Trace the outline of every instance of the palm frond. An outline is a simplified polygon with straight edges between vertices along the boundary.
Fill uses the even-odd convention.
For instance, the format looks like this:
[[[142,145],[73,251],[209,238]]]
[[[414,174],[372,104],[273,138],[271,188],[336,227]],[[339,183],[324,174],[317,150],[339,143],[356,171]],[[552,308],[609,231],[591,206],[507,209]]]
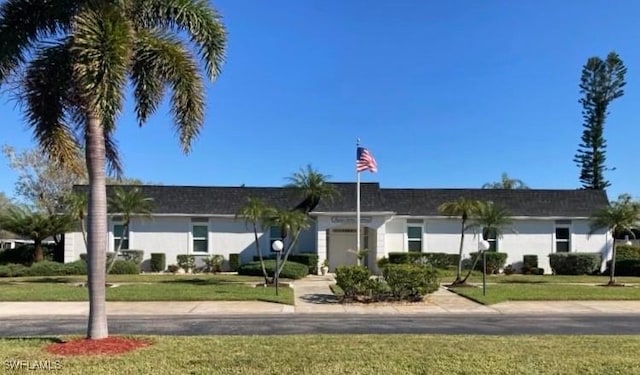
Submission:
[[[153,210],[153,199],[144,195],[141,189],[137,187],[129,188],[124,188],[119,186],[114,189],[113,194],[109,197],[108,202],[109,212],[112,213],[122,215],[125,222],[128,224],[132,216],[150,217]]]
[[[63,33],[68,29],[74,13],[86,1],[72,0],[58,0],[54,1],[40,0],[25,1],[21,0],[5,0],[0,6],[0,84],[8,79],[11,73],[15,72],[25,61],[26,57],[39,39]]]
[[[140,69],[134,77],[135,93],[142,93],[145,89],[145,81],[141,80],[135,81],[136,77],[142,78],[153,75],[168,83],[172,91],[171,100],[171,110],[173,114],[176,130],[179,135],[181,145],[185,154],[190,151],[192,141],[197,137],[204,122],[204,85],[194,59],[179,39],[165,35],[148,33],[140,38],[136,44],[134,54],[135,64]],[[145,120],[151,110],[156,108],[160,94],[156,90],[159,82],[154,80],[155,89],[147,95],[142,95],[142,107],[138,108],[139,121]]]
[[[226,32],[220,16],[216,10],[212,8],[207,0],[143,0],[132,3],[129,9],[130,19],[134,19],[139,29],[153,29],[159,27],[187,33],[204,63],[208,77],[213,80],[219,75],[225,58],[226,40]]]

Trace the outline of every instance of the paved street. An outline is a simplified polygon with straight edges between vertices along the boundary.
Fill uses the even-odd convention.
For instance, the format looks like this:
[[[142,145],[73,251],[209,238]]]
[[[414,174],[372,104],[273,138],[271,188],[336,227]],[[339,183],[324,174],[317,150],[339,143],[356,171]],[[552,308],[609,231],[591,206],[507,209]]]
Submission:
[[[406,316],[397,315],[335,314],[280,314],[254,315],[241,316],[198,316],[190,315],[170,316],[109,316],[110,333],[117,334],[207,335],[268,335],[291,334],[381,334],[401,333],[428,334],[478,334],[501,335],[528,334],[640,334],[640,320],[637,315],[553,315],[549,316],[531,315],[494,315],[480,314],[476,316],[465,314]],[[85,334],[87,317],[79,316],[66,317],[58,316],[50,316],[45,319],[38,317],[7,318],[0,320],[0,336],[12,336],[54,335],[69,334]]]

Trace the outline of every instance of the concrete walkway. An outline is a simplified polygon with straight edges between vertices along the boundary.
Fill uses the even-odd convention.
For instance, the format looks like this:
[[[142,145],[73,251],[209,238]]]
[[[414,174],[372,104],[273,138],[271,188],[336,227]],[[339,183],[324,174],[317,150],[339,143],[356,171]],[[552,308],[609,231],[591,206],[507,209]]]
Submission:
[[[312,276],[293,282],[295,301],[294,306],[258,301],[192,301],[160,302],[107,302],[107,313],[112,316],[139,315],[239,315],[266,314],[326,314],[336,313],[359,314],[389,314],[393,315],[412,314],[440,315],[445,314],[487,314],[491,315],[508,314],[598,315],[633,314],[640,314],[640,301],[537,301],[505,302],[487,306],[472,301],[447,290],[444,286],[426,298],[424,302],[412,303],[386,303],[364,304],[359,303],[341,304],[338,299],[331,291],[329,285],[336,282],[332,275]],[[0,318],[7,317],[65,315],[87,316],[89,308],[88,302],[0,302]]]

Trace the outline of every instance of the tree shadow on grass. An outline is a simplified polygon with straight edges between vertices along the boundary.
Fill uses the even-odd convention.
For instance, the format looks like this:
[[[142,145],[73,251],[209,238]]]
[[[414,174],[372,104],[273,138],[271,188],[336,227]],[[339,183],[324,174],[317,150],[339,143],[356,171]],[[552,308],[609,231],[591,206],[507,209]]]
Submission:
[[[340,301],[339,297],[333,294],[307,294],[300,296],[301,300],[307,303],[320,304],[338,304]]]
[[[19,284],[42,283],[53,283],[64,284],[81,282],[83,280],[61,276],[59,277],[43,277],[31,279],[19,280],[6,280],[0,281],[0,285],[11,285]]]
[[[510,280],[506,281],[507,280],[498,282],[500,284],[552,284],[548,281],[540,280]]]
[[[31,336],[27,337],[18,337],[20,336],[15,337],[9,336],[11,337],[0,337],[0,340],[5,341],[46,341],[52,343],[64,343],[65,341],[58,337],[43,336],[39,337],[35,337]]]
[[[197,278],[189,278],[191,279],[186,279],[166,280],[158,281],[158,283],[175,284],[204,285],[202,286],[209,285],[226,285],[243,284],[240,282],[235,282],[223,281],[215,279]]]

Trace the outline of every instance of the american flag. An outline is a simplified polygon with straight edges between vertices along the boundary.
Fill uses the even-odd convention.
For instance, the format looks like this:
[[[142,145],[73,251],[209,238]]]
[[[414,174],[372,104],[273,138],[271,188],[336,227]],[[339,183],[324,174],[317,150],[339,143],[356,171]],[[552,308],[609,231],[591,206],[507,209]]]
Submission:
[[[356,172],[360,172],[368,170],[373,173],[377,172],[377,164],[375,159],[371,153],[366,148],[362,147],[358,147],[357,151]]]

